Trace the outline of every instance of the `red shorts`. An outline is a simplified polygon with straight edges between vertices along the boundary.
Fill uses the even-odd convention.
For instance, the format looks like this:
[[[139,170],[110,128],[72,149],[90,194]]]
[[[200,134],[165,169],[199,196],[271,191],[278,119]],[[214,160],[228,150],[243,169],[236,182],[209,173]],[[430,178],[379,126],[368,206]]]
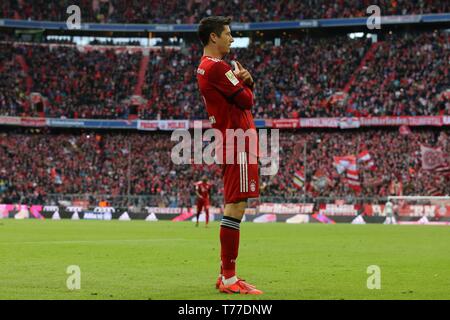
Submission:
[[[209,209],[209,200],[205,201],[206,200],[197,200],[196,204],[197,208],[197,213],[201,212],[204,209],[205,210]]]
[[[224,196],[225,204],[244,201],[250,198],[259,198],[259,178],[258,165],[257,163],[253,164],[248,163],[248,153],[242,151],[238,156],[238,158],[235,164],[222,164],[222,172],[224,183]]]

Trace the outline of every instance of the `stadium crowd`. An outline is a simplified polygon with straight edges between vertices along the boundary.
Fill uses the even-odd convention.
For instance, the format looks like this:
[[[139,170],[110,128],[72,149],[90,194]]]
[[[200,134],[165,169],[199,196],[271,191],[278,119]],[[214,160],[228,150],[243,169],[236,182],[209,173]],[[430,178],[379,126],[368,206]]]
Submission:
[[[363,164],[359,163],[359,177],[362,189],[359,196],[367,196],[384,197],[392,194],[392,185],[398,183],[402,184],[403,195],[413,195],[417,194],[430,195],[434,193],[444,194],[450,194],[450,185],[440,173],[422,170],[420,145],[441,147],[447,154],[447,163],[450,164],[450,139],[448,135],[448,130],[437,131],[429,129],[418,129],[407,135],[400,135],[398,130],[377,129],[379,130],[368,130],[332,132],[323,132],[319,131],[305,134],[295,134],[283,133],[280,137],[280,155],[281,161],[280,170],[281,174],[266,180],[268,194],[281,196],[294,195],[300,191],[292,187],[292,180],[296,171],[304,167],[306,179],[310,183],[306,185],[308,194],[315,197],[337,197],[355,193],[351,190],[345,181],[345,175],[339,175],[333,163],[333,156],[357,155],[363,151],[368,151],[375,164],[375,168],[366,168]],[[306,158],[303,152],[306,144]],[[389,150],[385,150],[388,144]]]
[[[20,86],[14,86],[14,93],[10,90],[2,94],[6,96],[0,102],[0,115],[16,115],[39,116],[45,113],[45,117],[63,118],[128,118],[128,106],[122,101],[132,95],[137,81],[137,74],[142,54],[141,52],[131,53],[126,52],[116,53],[112,50],[80,52],[75,46],[51,46],[31,45],[15,46],[13,50],[5,44],[0,50],[0,54],[4,54],[14,50],[13,54],[1,58],[6,62],[17,56],[22,57],[28,69],[20,68],[20,63],[16,63],[9,76],[11,78],[1,81],[0,87],[15,84],[11,80],[18,76],[30,76],[30,84],[28,88],[26,81],[22,81]],[[23,99],[24,92],[36,92],[41,94],[46,102],[41,114],[36,108],[32,108],[30,99]],[[18,98],[16,92],[20,92]]]
[[[14,53],[6,43],[0,43],[0,115],[20,115],[12,110],[18,110],[20,107],[25,105],[27,100],[26,89],[26,82],[24,72],[16,60]]]
[[[69,15],[66,11],[69,5],[79,5],[83,22],[116,23],[197,23],[201,18],[211,15],[224,15],[233,17],[234,21],[245,22],[278,21],[287,20],[358,17],[367,16],[366,9],[371,5],[379,5],[382,15],[398,15],[436,13],[450,12],[450,5],[447,1],[429,0],[342,0],[337,1],[325,0],[306,0],[302,1],[284,0],[241,0],[223,1],[201,0],[168,0],[164,1],[154,0],[85,0],[71,1],[67,0],[57,1],[33,0],[4,0],[0,5],[0,18],[61,21],[66,21]]]
[[[235,51],[235,58],[243,61],[243,65],[252,71],[252,75],[256,81],[254,114],[255,118],[285,118],[338,116],[342,115],[339,109],[333,108],[330,102],[334,94],[342,90],[363,58],[366,51],[370,45],[368,39],[357,39],[351,40],[346,37],[334,37],[330,38],[307,38],[289,43],[279,47],[265,44],[252,46],[247,49],[240,49]]]
[[[171,159],[171,150],[175,143],[171,141],[169,133],[83,133],[42,131],[38,133],[16,131],[5,131],[0,134],[0,203],[48,203],[49,194],[75,194],[81,197],[85,194],[118,196],[123,195],[155,196],[157,202],[152,205],[175,206],[190,205],[194,196],[193,183],[206,173],[213,185],[212,195],[218,197],[222,191],[221,168],[217,165],[175,165]],[[304,165],[305,169],[307,195],[311,197],[344,197],[350,196],[383,197],[398,193],[392,189],[394,184],[402,184],[402,195],[450,194],[450,184],[442,174],[422,170],[420,145],[439,146],[450,156],[450,141],[448,129],[413,129],[409,135],[400,135],[396,129],[373,129],[352,131],[281,131],[280,136],[280,167],[277,175],[261,177],[262,197],[301,198],[304,189],[297,189],[293,182],[294,173]],[[352,191],[344,180],[344,176],[338,174],[333,165],[333,156],[355,155],[364,150],[369,151],[376,167],[372,170],[360,168],[360,180],[362,188],[360,193]],[[306,159],[304,151],[306,142]]]
[[[450,59],[449,34],[435,32],[401,36],[394,34],[388,35],[388,39],[378,45],[368,61],[367,65],[358,73],[354,82],[350,89],[350,97],[347,112],[353,115],[361,116],[402,115],[427,115],[450,114],[449,102],[440,94],[450,88],[450,76],[448,67]]]
[[[341,117],[352,116],[413,115],[433,115],[450,114],[450,104],[447,93],[450,87],[448,68],[450,54],[448,49],[449,35],[444,32],[428,32],[417,34],[393,35],[380,42],[371,45],[368,39],[362,38],[350,40],[347,36],[324,38],[308,37],[278,46],[268,43],[254,42],[246,49],[235,49],[229,59],[237,59],[251,71],[256,82],[254,118]],[[0,48],[0,62],[4,72],[0,76],[0,115],[29,116],[37,115],[36,108],[31,107],[26,92],[39,92],[47,101],[43,114],[47,117],[125,119],[129,117],[130,111],[127,100],[133,93],[137,84],[142,53],[116,53],[112,50],[80,52],[75,46],[43,45],[16,45],[13,50],[4,43]],[[194,44],[180,50],[167,48],[150,52],[148,67],[142,87],[143,102],[136,113],[140,119],[206,119],[207,115],[197,87],[195,73],[201,54],[201,48]],[[17,56],[22,56],[29,69],[26,73],[18,62]],[[334,98],[341,94],[341,101]]]

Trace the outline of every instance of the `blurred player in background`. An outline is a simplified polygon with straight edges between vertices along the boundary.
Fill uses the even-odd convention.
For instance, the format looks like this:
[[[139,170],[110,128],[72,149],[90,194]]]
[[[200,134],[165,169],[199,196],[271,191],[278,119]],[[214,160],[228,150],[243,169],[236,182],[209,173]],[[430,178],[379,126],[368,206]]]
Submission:
[[[204,208],[206,222],[205,227],[207,227],[209,222],[209,213],[210,197],[211,185],[208,181],[207,176],[203,176],[201,181],[195,182],[195,190],[197,198],[196,201],[197,212],[196,217],[196,228],[199,224],[199,216]]]
[[[200,39],[204,47],[204,53],[197,71],[197,78],[200,91],[206,105],[206,109],[213,128],[221,132],[223,139],[222,144],[217,144],[221,148],[219,154],[225,150],[225,154],[222,169],[224,184],[224,213],[220,229],[221,257],[221,271],[215,286],[220,292],[234,294],[261,294],[262,292],[236,276],[236,260],[238,256],[240,233],[240,223],[243,217],[249,198],[259,198],[259,190],[258,161],[251,161],[258,156],[254,150],[258,143],[244,142],[246,150],[227,148],[227,129],[239,129],[251,135],[250,141],[257,141],[257,134],[252,115],[250,111],[254,104],[253,97],[254,82],[250,73],[238,62],[234,62],[234,70],[222,59],[229,53],[233,39],[230,28],[231,18],[213,17],[204,18],[200,23],[198,33]],[[232,164],[225,160],[229,154],[233,159]]]
[[[386,217],[385,224],[397,224],[395,217],[394,211],[395,209],[394,203],[389,200],[386,202],[384,210],[384,213]]]

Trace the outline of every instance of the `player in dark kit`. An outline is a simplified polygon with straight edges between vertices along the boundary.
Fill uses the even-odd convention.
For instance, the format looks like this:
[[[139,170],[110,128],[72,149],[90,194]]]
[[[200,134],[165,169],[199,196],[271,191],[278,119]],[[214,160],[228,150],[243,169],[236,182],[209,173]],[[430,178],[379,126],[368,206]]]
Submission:
[[[206,222],[205,226],[206,228],[209,222],[209,214],[210,196],[211,184],[208,183],[208,180],[206,176],[203,176],[201,181],[196,182],[195,185],[196,197],[197,195],[196,204],[197,209],[196,220],[196,225],[198,228],[199,222],[199,217],[202,211],[203,208],[205,212]]]
[[[213,128],[221,132],[223,140],[219,146],[219,154],[223,152],[222,174],[223,172],[225,208],[220,230],[221,256],[221,270],[216,285],[220,292],[226,293],[249,294],[260,294],[263,292],[236,276],[236,261],[238,254],[240,234],[240,224],[247,205],[247,199],[259,197],[259,181],[257,155],[257,134],[252,115],[250,110],[254,104],[253,97],[254,82],[250,73],[239,62],[235,62],[234,70],[222,59],[229,53],[233,39],[230,28],[231,19],[223,17],[209,17],[201,20],[198,31],[199,37],[204,47],[204,53],[197,71],[197,77],[199,88],[204,100],[209,118]],[[231,129],[247,133],[250,143],[244,138],[244,149],[229,146],[226,141],[231,139],[228,134]],[[232,160],[230,164],[228,157]]]

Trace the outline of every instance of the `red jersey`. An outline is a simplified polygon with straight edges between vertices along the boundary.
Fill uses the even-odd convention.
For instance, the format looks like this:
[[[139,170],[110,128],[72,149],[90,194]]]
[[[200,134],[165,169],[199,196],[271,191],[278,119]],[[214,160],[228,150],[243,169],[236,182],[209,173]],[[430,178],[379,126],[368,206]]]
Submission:
[[[199,88],[204,100],[209,118],[213,128],[217,129],[222,133],[224,145],[226,141],[226,129],[241,129],[245,131],[248,129],[252,129],[256,130],[254,123],[253,117],[250,110],[254,103],[253,94],[252,90],[236,77],[231,68],[225,61],[207,56],[203,56],[200,64],[197,70],[197,77]]]
[[[209,194],[212,187],[208,182],[198,181],[200,182],[196,182],[195,185],[196,192],[200,194],[201,196],[201,198],[200,199],[197,195],[197,199],[200,200],[207,202],[209,201]]]

